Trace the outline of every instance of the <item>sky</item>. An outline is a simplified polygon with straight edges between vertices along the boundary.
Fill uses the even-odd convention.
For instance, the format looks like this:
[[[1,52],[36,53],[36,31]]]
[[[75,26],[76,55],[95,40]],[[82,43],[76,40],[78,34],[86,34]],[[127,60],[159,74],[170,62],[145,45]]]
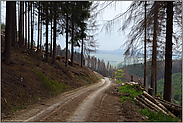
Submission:
[[[116,30],[118,30],[120,26],[119,22],[118,24],[117,22],[115,26],[114,24],[114,28],[115,29],[111,30],[111,33],[107,33],[107,31],[105,29],[103,30],[102,31],[98,36],[96,36],[97,41],[98,39],[99,46],[99,50],[112,50],[119,49],[121,45],[125,42],[126,36],[127,32],[126,31],[124,35],[123,31],[122,33],[120,33]],[[120,1],[116,2],[116,8],[115,5],[115,1],[112,6],[109,6],[104,10],[103,15],[99,16],[97,20],[100,22],[102,20],[110,20],[114,18],[117,14],[122,13],[127,10],[127,9],[130,5],[132,1]]]
[[[99,46],[98,50],[112,50],[119,49],[120,47],[125,41],[127,32],[123,33],[121,33],[117,32],[117,31],[120,26],[120,24],[116,24],[118,25],[114,25],[114,29],[113,30],[112,29],[110,35],[108,32],[107,34],[105,30],[103,30],[94,38],[96,39]],[[117,14],[124,12],[128,8],[132,1],[118,1],[114,2],[104,10],[102,14],[100,14],[97,18],[97,22],[101,24],[105,21],[103,20],[110,20],[114,18]],[[65,37],[64,37],[60,35],[57,39],[57,44],[60,44],[62,49],[65,48]],[[4,22],[5,18],[5,9],[3,9],[3,5],[5,8],[5,2],[2,2],[1,0],[1,22]],[[37,43],[37,34],[35,30],[35,35],[34,39]],[[102,26],[100,27],[99,28],[99,32],[100,30]],[[43,43],[45,42],[45,38],[42,40],[44,40]],[[103,2],[105,1],[101,1],[101,3]]]

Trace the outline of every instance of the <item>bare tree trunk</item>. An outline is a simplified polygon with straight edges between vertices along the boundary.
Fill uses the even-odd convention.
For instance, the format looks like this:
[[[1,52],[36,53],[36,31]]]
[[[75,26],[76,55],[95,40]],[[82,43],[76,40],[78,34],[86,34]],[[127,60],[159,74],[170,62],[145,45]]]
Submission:
[[[51,20],[51,39],[50,52],[50,57],[52,57],[52,17],[50,18]],[[50,15],[52,15],[52,7],[50,10]],[[51,8],[52,6],[52,1],[51,3]]]
[[[15,42],[17,42],[17,29],[18,25],[17,22],[18,14],[17,16],[18,13],[16,9],[16,1],[15,3],[15,7],[14,5],[15,9],[15,14],[14,12],[15,16]]]
[[[170,102],[171,102],[171,89],[172,81],[171,83],[172,79],[172,40],[173,24],[173,1],[168,1],[167,4],[167,9],[166,13],[167,13],[166,34],[166,41],[165,58],[165,77],[164,81],[165,79],[164,86],[164,93],[163,97],[165,101],[166,100]]]
[[[32,12],[33,2],[31,2],[31,50],[33,50],[33,19],[32,15],[33,13]]]
[[[40,51],[42,51],[42,21],[40,22],[41,24],[40,37]],[[42,9],[43,9],[41,5],[41,12],[41,14],[43,10]],[[42,19],[42,14],[41,17]]]
[[[47,3],[46,16],[46,62],[48,62],[48,1]]]
[[[30,2],[28,2],[28,48],[29,50],[30,38]]]
[[[20,12],[19,25],[19,47],[22,47],[22,39],[23,41],[22,36],[22,0],[20,3]]]
[[[155,87],[155,95],[157,95],[157,37],[158,23],[158,7],[157,6],[158,6],[158,2],[154,2],[157,4],[156,8],[155,6],[155,10],[154,25],[154,30],[155,44],[154,48],[155,58],[154,57],[155,64],[154,62],[155,68],[154,67],[155,71],[154,69],[155,74],[154,72]]]
[[[39,30],[40,20],[40,1],[39,3],[39,7],[38,10],[39,8],[38,13],[38,33],[37,46],[37,53],[39,50],[39,34],[40,28]]]
[[[14,15],[13,8],[13,2],[11,2],[7,1],[6,4],[6,20],[5,35],[5,48],[3,53],[3,57],[4,56],[7,63],[10,63],[11,59],[11,42],[13,38],[12,28],[14,25],[13,20],[14,22],[13,17],[13,13]]]
[[[81,69],[83,65],[83,37],[82,39],[82,45],[81,49],[82,47],[81,52]]]
[[[145,33],[144,46],[144,87],[146,90],[146,2],[148,1],[145,1]]]
[[[25,2],[25,46],[27,49],[27,2]]]
[[[74,59],[73,60],[74,50],[74,45],[73,47],[74,43],[74,16],[73,18],[74,12],[74,8],[73,10],[74,6],[73,4],[72,6],[72,18],[71,16],[72,20],[72,33],[71,37],[72,35],[71,40],[71,66],[73,66],[73,61]]]
[[[66,61],[65,66],[68,67],[68,12],[66,12]],[[68,2],[66,6],[67,6],[67,10],[68,8]]]
[[[13,4],[13,8],[12,9],[14,13],[11,15],[14,17],[12,17],[14,21],[13,20],[12,31],[13,36],[12,34],[13,37],[11,38],[13,39],[11,45],[13,48],[15,45],[15,41],[16,37],[15,39],[15,34],[16,30],[15,32],[16,27],[15,29],[16,25],[16,1],[14,1]]]
[[[51,39],[50,52],[50,57],[52,57],[52,18],[51,20]]]
[[[53,47],[53,53],[52,62],[54,65],[56,58],[56,2],[54,2],[54,34]]]
[[[22,29],[22,37],[23,35],[22,45],[24,45],[24,39],[25,41],[24,36],[24,0],[23,2],[22,11],[23,9],[22,16],[22,24],[23,28]]]

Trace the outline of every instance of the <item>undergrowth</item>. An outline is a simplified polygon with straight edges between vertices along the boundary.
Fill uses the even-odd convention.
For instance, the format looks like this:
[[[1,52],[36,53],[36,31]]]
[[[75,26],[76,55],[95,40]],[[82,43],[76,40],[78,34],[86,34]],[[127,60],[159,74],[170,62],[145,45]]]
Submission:
[[[49,81],[51,80],[48,80],[48,79],[43,73],[39,72],[37,72],[38,75],[41,80],[42,78],[43,84],[47,89],[51,90],[51,92],[55,95],[56,95],[60,93],[61,93],[61,92],[63,89],[63,85],[58,83],[57,81],[53,80]]]
[[[142,114],[148,117],[148,121],[153,122],[176,122],[180,120],[180,118],[175,118],[175,119],[170,116],[164,114],[160,111],[156,113],[156,112],[149,111],[146,109],[139,109],[138,111]]]
[[[137,85],[124,85],[120,87],[119,90],[120,92],[124,94],[125,93],[130,95],[128,96],[122,96],[124,95],[120,96],[121,100],[120,98],[119,102],[123,102],[129,99],[133,100],[135,97],[143,93],[139,86]]]
[[[143,93],[139,86],[137,85],[124,85],[120,87],[119,90],[120,92],[124,94],[125,93],[129,94],[129,96],[120,96],[121,100],[120,98],[119,102],[123,102],[129,99],[133,100],[135,97]]]

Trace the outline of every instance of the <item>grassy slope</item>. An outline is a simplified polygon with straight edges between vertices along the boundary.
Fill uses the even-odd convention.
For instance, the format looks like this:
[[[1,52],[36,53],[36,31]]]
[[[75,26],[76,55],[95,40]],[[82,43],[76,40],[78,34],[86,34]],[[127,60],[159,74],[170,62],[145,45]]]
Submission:
[[[64,62],[56,60],[56,64],[51,64],[51,58],[46,64],[45,60],[40,53],[32,52],[30,50],[24,49],[12,48],[12,64],[6,64],[2,56],[1,67],[1,75],[2,73],[1,80],[1,112],[5,115],[11,114],[13,112],[20,109],[25,108],[35,103],[39,103],[47,99],[55,96],[62,93],[76,88],[94,83],[101,77],[99,76],[97,77],[91,70],[86,67],[80,68],[79,64],[75,63],[74,67],[69,66],[67,69],[64,65]],[[20,75],[23,79],[23,81],[20,81]],[[3,50],[3,43],[2,45],[2,52]]]

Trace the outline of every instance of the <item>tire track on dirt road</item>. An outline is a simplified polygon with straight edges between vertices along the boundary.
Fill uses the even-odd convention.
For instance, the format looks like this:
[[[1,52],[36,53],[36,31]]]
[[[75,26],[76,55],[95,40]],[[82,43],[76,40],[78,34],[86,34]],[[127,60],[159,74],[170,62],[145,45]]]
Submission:
[[[87,117],[89,112],[90,112],[90,110],[92,107],[96,97],[100,95],[102,91],[104,91],[110,86],[111,82],[109,79],[110,78],[105,78],[105,85],[99,88],[95,91],[93,92],[89,95],[87,97],[78,107],[74,113],[75,114],[71,115],[67,121],[68,122],[84,122]]]
[[[57,117],[53,114],[58,114],[59,110],[60,110],[64,111],[63,110],[65,106],[68,107],[67,105],[71,103],[72,106],[73,105],[73,109],[74,109],[74,107],[78,107],[76,105],[74,106],[73,104],[75,104],[74,101],[77,100],[78,100],[77,104],[79,101],[82,102],[82,99],[80,99],[81,97],[86,98],[91,92],[96,91],[94,90],[101,87],[105,84],[105,80],[101,79],[103,80],[100,80],[100,82],[92,85],[91,86],[78,89],[71,91],[71,93],[67,93],[63,95],[59,101],[60,102],[58,102],[43,110],[38,112],[36,115],[32,116],[25,120],[24,121],[24,122],[37,121],[57,121],[57,119],[55,118],[49,118],[52,117]],[[65,118],[61,118],[61,121],[65,121],[66,119],[65,120],[66,116]],[[68,115],[67,107],[64,112],[67,112]],[[62,114],[64,114],[63,111]],[[70,112],[71,114],[71,111]]]

